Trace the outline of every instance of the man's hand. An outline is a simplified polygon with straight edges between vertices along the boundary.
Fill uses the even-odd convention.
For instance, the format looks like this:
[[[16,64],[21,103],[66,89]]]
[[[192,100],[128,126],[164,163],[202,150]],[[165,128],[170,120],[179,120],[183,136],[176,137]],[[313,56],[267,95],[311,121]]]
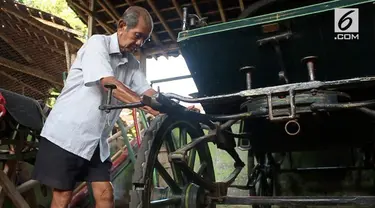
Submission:
[[[161,113],[157,111],[148,106],[145,106],[140,108],[147,113],[148,113],[154,116],[157,116]]]
[[[196,108],[195,105],[190,106],[186,107],[188,108],[188,110],[194,111],[198,113],[200,113],[200,109]]]

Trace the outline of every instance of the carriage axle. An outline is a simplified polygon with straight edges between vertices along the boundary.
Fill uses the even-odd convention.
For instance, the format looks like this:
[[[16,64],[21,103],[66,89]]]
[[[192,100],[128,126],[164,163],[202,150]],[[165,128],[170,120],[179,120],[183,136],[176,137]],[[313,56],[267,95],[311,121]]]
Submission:
[[[260,204],[263,205],[280,205],[284,206],[309,205],[319,206],[346,205],[374,206],[375,202],[375,196],[345,196],[341,197],[337,196],[323,196],[319,197],[313,196],[303,196],[299,197],[295,196],[266,197],[255,196],[245,197],[240,197],[229,196],[221,198],[211,199],[221,201],[220,205],[221,204],[244,205]]]

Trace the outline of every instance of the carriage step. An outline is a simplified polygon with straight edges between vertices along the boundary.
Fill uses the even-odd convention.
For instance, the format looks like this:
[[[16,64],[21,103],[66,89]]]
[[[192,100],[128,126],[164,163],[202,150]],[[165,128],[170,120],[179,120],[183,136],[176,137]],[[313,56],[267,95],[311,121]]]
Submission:
[[[219,199],[220,204],[225,204],[248,205],[254,204],[265,205],[272,205],[291,206],[306,205],[304,206],[311,205],[317,206],[338,205],[350,205],[371,206],[375,206],[375,196],[342,196],[344,197],[336,196],[287,196],[263,197],[259,196],[241,197],[234,197],[228,196]]]

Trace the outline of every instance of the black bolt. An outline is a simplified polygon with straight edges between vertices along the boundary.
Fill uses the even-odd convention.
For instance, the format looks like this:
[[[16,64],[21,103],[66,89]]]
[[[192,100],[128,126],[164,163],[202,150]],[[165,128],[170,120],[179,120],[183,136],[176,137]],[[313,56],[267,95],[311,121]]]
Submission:
[[[310,82],[315,80],[315,69],[316,71],[314,64],[315,60],[316,62],[317,56],[306,56],[308,57],[304,57],[301,61],[301,62],[306,63],[308,71],[309,77]]]
[[[246,79],[247,89],[250,90],[251,88],[251,74],[254,69],[255,71],[255,67],[253,66],[245,66],[241,68],[240,69],[241,72],[245,72],[246,74]]]

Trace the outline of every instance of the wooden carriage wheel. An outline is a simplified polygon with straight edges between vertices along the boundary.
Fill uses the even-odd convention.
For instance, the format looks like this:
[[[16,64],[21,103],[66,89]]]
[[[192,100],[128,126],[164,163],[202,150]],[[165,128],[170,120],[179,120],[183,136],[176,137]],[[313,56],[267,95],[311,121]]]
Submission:
[[[188,182],[186,174],[178,168],[176,164],[172,162],[168,165],[162,163],[161,159],[165,154],[164,149],[168,153],[173,152],[177,149],[188,143],[190,139],[194,139],[204,135],[198,123],[194,124],[184,120],[176,120],[167,116],[155,118],[145,133],[140,150],[137,156],[137,160],[133,177],[134,190],[132,190],[130,208],[147,208],[151,206],[163,205],[163,207],[200,207],[199,203],[208,203],[204,201],[205,190],[192,183]],[[215,182],[215,177],[212,159],[207,143],[202,143],[187,154],[187,161],[190,169],[197,173],[205,180]],[[213,208],[217,205],[208,205]]]

